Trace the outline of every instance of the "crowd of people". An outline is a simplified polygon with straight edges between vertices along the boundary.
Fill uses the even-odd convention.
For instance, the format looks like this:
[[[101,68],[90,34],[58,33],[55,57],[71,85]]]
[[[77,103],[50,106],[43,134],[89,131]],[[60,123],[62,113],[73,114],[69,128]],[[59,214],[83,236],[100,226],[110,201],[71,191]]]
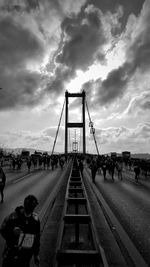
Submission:
[[[102,174],[105,181],[109,175],[113,181],[114,179],[114,175],[116,171],[118,179],[122,180],[123,178],[123,170],[128,170],[134,172],[134,178],[136,182],[138,182],[140,177],[140,174],[144,176],[145,176],[146,179],[149,174],[150,176],[150,161],[148,161],[141,159],[130,159],[130,158],[127,160],[120,157],[121,158],[117,158],[117,157],[113,159],[109,156],[98,156],[92,157],[94,156],[90,156],[86,158],[86,160],[88,165],[91,170],[91,177],[93,182],[95,182],[95,177],[97,172],[102,173]]]
[[[39,156],[32,154],[34,155],[29,156],[25,159],[22,159],[21,156],[15,156],[17,157],[12,156],[10,157],[9,164],[10,168],[17,171],[21,170],[23,165],[26,165],[28,169],[29,173],[30,171],[32,166],[34,169],[37,168],[50,169],[50,167],[53,171],[55,167],[58,167],[58,164],[63,170],[64,165],[67,161],[67,157],[66,156],[62,154],[58,155],[37,155]]]
[[[58,155],[57,154],[55,155],[44,155],[36,157],[30,156],[25,160],[24,160],[20,157],[11,157],[10,164],[10,168],[14,171],[21,171],[22,165],[26,166],[29,174],[31,170],[31,168],[36,169],[49,169],[53,170],[58,167],[60,167],[63,171],[64,166],[67,162],[68,160],[68,156],[62,154]],[[4,169],[1,165],[0,168],[0,187],[1,203],[5,202],[4,201],[4,190],[6,182],[6,176],[3,169]]]

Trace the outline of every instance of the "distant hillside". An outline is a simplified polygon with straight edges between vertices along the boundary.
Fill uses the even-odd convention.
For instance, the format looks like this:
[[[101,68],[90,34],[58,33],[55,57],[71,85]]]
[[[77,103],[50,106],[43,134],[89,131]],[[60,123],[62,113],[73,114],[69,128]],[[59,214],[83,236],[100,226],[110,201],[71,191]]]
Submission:
[[[13,149],[9,148],[3,148],[3,152],[7,154],[13,153],[11,154],[17,155],[22,154],[20,153],[24,150],[27,151],[30,151],[30,154],[32,154],[36,151],[44,153],[42,152],[47,152],[44,150],[35,149],[29,148],[17,148]]]
[[[135,154],[131,154],[131,157],[134,158],[146,159],[150,159],[150,154],[148,153],[139,153]]]
[[[3,148],[3,151],[7,154],[12,153],[16,155],[19,154],[21,154],[22,150],[26,150],[31,152],[29,153],[32,154],[36,151],[39,152],[45,152],[47,151],[38,149],[26,148],[17,148],[13,149],[9,148]],[[150,154],[148,153],[134,153],[132,154],[131,152],[131,157],[134,158],[146,159],[150,159]],[[117,153],[118,157],[119,156],[123,155],[121,153]],[[48,151],[47,150],[48,154],[52,154],[50,153],[52,152]],[[59,152],[55,152],[54,154],[57,153],[55,154],[59,154]],[[1,151],[1,147],[0,149]],[[108,154],[110,154],[109,152]]]

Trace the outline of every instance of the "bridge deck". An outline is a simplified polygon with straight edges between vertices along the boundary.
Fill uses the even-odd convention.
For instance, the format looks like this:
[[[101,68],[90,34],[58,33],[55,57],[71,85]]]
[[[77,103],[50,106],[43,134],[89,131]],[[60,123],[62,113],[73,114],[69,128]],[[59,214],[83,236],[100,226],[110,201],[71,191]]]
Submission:
[[[57,186],[57,190],[53,201],[51,210],[48,211],[47,218],[41,239],[41,266],[44,267],[58,267],[85,266],[89,267],[106,266],[116,266],[120,267],[133,266],[145,266],[143,261],[138,257],[135,249],[133,248],[135,260],[137,256],[138,261],[134,260],[131,254],[128,250],[130,250],[131,246],[126,246],[121,239],[118,241],[114,235],[114,229],[110,223],[112,216],[112,214],[108,221],[109,213],[107,214],[107,207],[102,207],[103,203],[97,200],[97,193],[100,198],[100,192],[93,192],[97,189],[91,182],[91,178],[85,166],[83,179],[79,172],[74,171],[71,165],[65,168],[60,184]]]

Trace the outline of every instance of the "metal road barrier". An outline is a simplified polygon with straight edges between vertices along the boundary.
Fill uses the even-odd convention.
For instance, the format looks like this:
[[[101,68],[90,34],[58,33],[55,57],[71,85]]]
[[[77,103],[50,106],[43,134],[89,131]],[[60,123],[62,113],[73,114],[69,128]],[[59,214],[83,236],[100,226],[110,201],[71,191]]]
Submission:
[[[80,266],[92,267],[97,267],[106,266],[104,264],[99,246],[96,241],[96,237],[93,224],[92,217],[90,214],[90,209],[88,200],[85,188],[83,183],[81,174],[78,167],[78,163],[76,159],[74,159],[72,169],[68,180],[66,192],[65,201],[62,218],[61,220],[59,236],[57,245],[56,256],[56,267],[62,267],[66,266],[70,267],[72,266],[76,267]]]

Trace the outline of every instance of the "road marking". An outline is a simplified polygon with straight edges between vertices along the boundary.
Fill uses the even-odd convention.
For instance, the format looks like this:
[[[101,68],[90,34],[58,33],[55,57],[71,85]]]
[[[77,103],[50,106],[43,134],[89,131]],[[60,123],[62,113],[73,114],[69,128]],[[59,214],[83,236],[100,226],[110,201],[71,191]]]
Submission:
[[[17,180],[12,181],[13,185],[14,184],[22,180],[30,174],[30,173],[26,174],[25,175],[21,177],[16,179]]]

